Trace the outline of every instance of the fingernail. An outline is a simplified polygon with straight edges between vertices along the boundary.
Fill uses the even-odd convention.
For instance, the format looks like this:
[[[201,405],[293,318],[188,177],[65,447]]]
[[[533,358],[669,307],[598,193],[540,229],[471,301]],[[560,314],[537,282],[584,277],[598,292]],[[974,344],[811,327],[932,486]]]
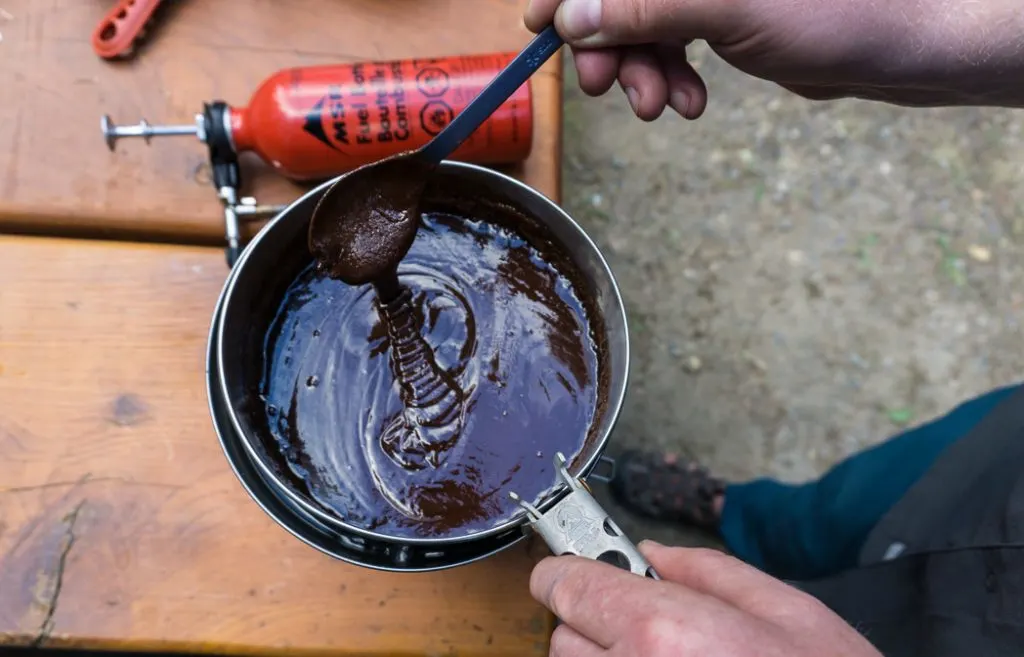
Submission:
[[[565,0],[560,8],[562,27],[568,37],[575,38],[581,38],[593,35],[597,32],[600,26],[602,0]]]
[[[644,539],[636,546],[641,550],[645,548],[662,548],[666,546],[654,540],[650,539]]]
[[[689,97],[685,92],[679,91],[675,91],[670,96],[670,106],[680,115],[687,118],[687,110],[690,102]]]
[[[634,114],[638,114],[639,103],[640,99],[638,92],[632,87],[625,88],[625,93],[627,96],[628,101],[634,113]]]

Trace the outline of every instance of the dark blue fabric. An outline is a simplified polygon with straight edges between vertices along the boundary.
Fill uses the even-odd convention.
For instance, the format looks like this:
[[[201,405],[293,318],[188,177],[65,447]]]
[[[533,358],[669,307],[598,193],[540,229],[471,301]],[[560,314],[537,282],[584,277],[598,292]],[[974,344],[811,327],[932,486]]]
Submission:
[[[736,556],[778,578],[799,581],[830,575],[856,565],[859,552],[870,531],[881,518],[927,470],[944,449],[967,433],[1001,401],[1019,387],[1012,386],[998,389],[964,403],[945,416],[900,434],[878,445],[852,456],[836,465],[819,480],[793,486],[766,478],[727,486],[720,528],[725,544]]]

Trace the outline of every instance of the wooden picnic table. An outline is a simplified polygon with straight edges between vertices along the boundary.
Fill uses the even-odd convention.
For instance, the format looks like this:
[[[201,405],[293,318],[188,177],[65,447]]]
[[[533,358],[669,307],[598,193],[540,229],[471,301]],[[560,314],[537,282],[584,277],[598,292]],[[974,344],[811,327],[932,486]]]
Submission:
[[[209,182],[204,145],[191,138],[125,142],[109,153],[98,130],[101,114],[123,121],[184,122],[207,100],[219,98],[242,105],[263,76],[292,65],[516,50],[528,40],[520,0],[307,0],[174,3],[135,62],[111,64],[93,55],[88,37],[110,3],[93,0],[0,0],[0,371],[0,644],[255,654],[418,655],[546,655],[553,618],[528,596],[528,574],[544,546],[521,544],[477,564],[428,574],[385,574],[339,562],[303,544],[274,523],[245,493],[220,450],[207,407],[204,370],[207,334],[214,305],[226,276],[221,207]],[[553,198],[559,196],[561,69],[556,57],[534,81],[534,154],[517,175]],[[247,190],[266,203],[288,202],[304,191],[246,160]]]

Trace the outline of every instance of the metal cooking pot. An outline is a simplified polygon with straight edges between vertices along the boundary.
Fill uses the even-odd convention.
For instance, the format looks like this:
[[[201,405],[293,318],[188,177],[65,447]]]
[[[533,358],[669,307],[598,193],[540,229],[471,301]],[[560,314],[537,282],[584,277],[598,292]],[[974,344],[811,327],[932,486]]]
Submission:
[[[207,351],[207,382],[209,402],[214,425],[230,465],[249,494],[277,522],[302,541],[340,560],[375,569],[410,572],[435,570],[469,563],[511,546],[525,536],[521,530],[527,519],[522,513],[486,531],[464,536],[432,538],[397,537],[347,524],[285,484],[283,475],[267,456],[268,430],[263,414],[245,403],[262,375],[262,341],[285,292],[300,271],[312,263],[306,240],[312,210],[331,182],[325,183],[298,199],[265,226],[244,251],[228,277],[215,309]],[[572,475],[586,478],[598,463],[619,415],[626,391],[630,356],[626,315],[618,287],[602,254],[580,226],[552,201],[515,179],[481,166],[445,161],[436,173],[438,181],[470,198],[484,194],[518,207],[524,214],[542,223],[579,268],[601,314],[609,382],[606,402],[599,407],[598,427],[569,468]],[[563,485],[537,504],[541,512],[548,510],[568,493]]]

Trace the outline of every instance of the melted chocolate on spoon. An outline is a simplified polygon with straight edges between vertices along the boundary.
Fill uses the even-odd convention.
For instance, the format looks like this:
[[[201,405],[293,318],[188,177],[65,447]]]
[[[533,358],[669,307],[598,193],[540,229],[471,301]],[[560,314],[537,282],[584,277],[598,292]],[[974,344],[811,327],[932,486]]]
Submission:
[[[396,277],[396,268],[412,244],[419,226],[421,199],[428,180],[436,165],[425,161],[415,152],[405,152],[350,172],[325,191],[313,213],[309,234],[309,248],[321,267],[332,277],[351,285],[374,284],[382,301],[391,302],[400,292]]]
[[[380,438],[382,449],[395,463],[408,470],[440,467],[444,453],[458,440],[465,410],[464,393],[453,378],[438,366],[431,349],[422,336],[420,324],[411,304],[411,294],[399,284],[397,266],[413,244],[420,221],[420,204],[425,187],[436,166],[426,162],[414,152],[400,154],[351,173],[327,190],[314,210],[309,239],[310,249],[324,270],[332,277],[351,285],[372,283],[377,293],[379,311],[390,339],[390,361],[404,408],[384,426]]]

